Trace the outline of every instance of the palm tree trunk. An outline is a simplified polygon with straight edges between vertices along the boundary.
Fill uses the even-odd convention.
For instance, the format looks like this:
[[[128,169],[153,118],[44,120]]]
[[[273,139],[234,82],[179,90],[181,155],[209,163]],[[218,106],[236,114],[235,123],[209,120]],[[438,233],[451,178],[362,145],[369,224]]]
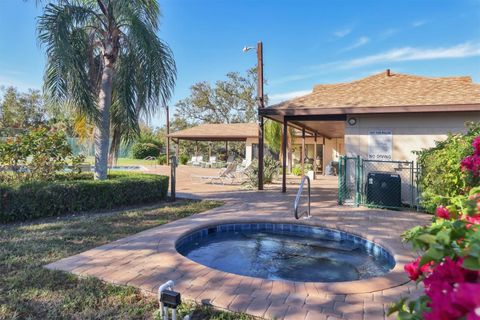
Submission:
[[[110,130],[110,108],[112,101],[112,96],[113,76],[114,72],[112,63],[105,57],[105,67],[103,71],[100,91],[99,93],[98,106],[100,114],[100,120],[95,126],[94,133],[95,153],[95,157],[94,180],[103,180],[107,179]]]

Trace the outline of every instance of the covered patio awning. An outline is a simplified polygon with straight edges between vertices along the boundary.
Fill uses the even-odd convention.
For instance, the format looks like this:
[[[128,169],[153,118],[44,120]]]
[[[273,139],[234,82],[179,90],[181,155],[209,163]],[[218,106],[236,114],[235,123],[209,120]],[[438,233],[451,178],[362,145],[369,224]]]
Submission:
[[[255,123],[233,123],[229,124],[203,124],[175,132],[168,135],[169,138],[180,140],[201,141],[245,141],[250,138],[254,139],[258,139],[259,129],[258,125]]]

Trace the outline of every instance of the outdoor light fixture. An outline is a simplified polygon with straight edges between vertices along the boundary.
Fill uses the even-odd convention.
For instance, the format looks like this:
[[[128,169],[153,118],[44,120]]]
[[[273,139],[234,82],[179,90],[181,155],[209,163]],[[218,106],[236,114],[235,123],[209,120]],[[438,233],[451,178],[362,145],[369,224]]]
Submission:
[[[252,49],[254,49],[254,47],[250,47],[246,46],[242,49],[244,51],[242,52],[247,52]]]
[[[177,308],[181,303],[181,296],[179,292],[173,291],[174,281],[170,280],[160,286],[158,292],[158,298],[160,306],[160,314],[163,320],[169,320],[168,310],[172,308],[172,320],[177,320]]]
[[[173,290],[164,290],[161,294],[160,300],[166,307],[176,309],[181,302],[181,296],[179,292],[171,291]]]
[[[353,117],[352,117],[347,120],[347,121],[350,126],[354,126],[357,122],[357,119]]]

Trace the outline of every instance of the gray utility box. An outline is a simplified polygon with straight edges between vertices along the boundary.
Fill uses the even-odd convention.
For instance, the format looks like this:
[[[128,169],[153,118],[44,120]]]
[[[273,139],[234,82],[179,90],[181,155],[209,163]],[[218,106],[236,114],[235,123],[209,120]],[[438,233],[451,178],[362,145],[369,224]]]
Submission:
[[[401,179],[400,175],[394,172],[384,172],[376,171],[374,172],[369,172],[367,176],[366,187],[366,204],[382,207],[401,207]]]

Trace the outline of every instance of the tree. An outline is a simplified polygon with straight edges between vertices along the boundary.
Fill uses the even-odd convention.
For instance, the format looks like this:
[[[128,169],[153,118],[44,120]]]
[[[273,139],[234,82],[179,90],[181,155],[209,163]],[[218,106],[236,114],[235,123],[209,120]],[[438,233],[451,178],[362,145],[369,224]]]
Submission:
[[[199,82],[191,86],[190,91],[190,96],[180,101],[176,104],[175,118],[180,118],[190,125],[201,123],[228,123],[253,122],[257,120],[256,99],[256,70],[254,68],[247,71],[245,77],[236,72],[231,72],[226,75],[228,79],[217,81],[214,86],[205,81]]]
[[[32,126],[44,123],[46,120],[46,112],[41,95],[39,91],[30,89],[26,92],[19,92],[17,88],[13,87],[9,87],[4,90],[6,91],[0,104],[0,123],[2,127],[7,128],[25,129]]]
[[[96,179],[106,179],[107,175],[110,133],[112,129],[112,147],[119,146],[122,140],[129,141],[135,138],[139,132],[139,118],[151,116],[159,106],[165,105],[172,93],[176,76],[176,69],[171,49],[156,36],[160,12],[157,0],[58,0],[45,6],[43,15],[38,20],[38,39],[46,47],[47,61],[44,88],[50,99],[56,102],[63,102],[73,106],[77,112],[94,123],[95,165],[94,174]]]

